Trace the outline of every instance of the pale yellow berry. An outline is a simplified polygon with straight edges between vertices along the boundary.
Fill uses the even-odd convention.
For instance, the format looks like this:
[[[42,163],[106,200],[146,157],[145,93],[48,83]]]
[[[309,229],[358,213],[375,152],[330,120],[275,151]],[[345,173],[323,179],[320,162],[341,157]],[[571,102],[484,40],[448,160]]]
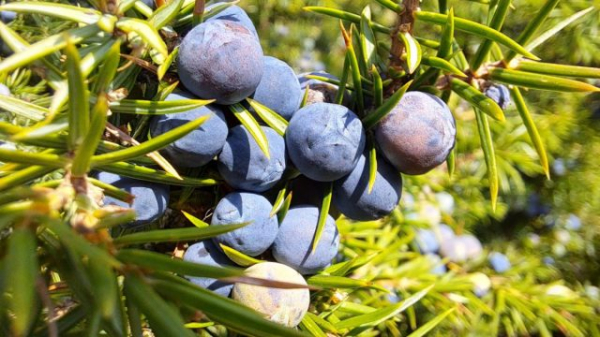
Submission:
[[[308,288],[288,289],[274,288],[238,283],[233,287],[232,297],[243,304],[265,315],[267,319],[293,328],[299,324],[308,310],[310,302],[310,296]],[[307,284],[303,277],[297,272],[291,268],[282,264],[271,262],[266,262],[250,266],[245,272],[246,276],[270,280],[297,284],[306,286]]]

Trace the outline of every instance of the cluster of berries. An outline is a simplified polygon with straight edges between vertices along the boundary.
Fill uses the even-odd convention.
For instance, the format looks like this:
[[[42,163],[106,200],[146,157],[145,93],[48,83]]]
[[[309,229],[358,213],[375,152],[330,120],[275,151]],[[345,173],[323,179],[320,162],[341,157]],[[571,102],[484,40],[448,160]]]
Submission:
[[[172,93],[165,100],[194,99],[215,99],[214,103],[182,113],[157,116],[150,122],[150,135],[155,137],[179,126],[205,116],[210,117],[199,127],[160,151],[177,168],[194,169],[207,165],[215,160],[220,177],[234,190],[219,201],[212,215],[211,226],[248,223],[242,228],[190,246],[185,255],[185,260],[212,265],[233,265],[221,250],[224,245],[248,256],[276,260],[250,267],[247,272],[276,279],[277,270],[293,269],[280,272],[294,280],[305,280],[299,275],[315,274],[330,265],[337,252],[340,240],[334,218],[328,215],[318,244],[313,247],[320,211],[316,203],[299,203],[295,201],[281,222],[273,212],[269,191],[283,184],[286,171],[299,171],[307,185],[332,184],[332,200],[334,208],[349,219],[364,221],[380,219],[394,210],[400,200],[402,184],[401,173],[411,175],[424,174],[444,162],[455,144],[456,127],[453,116],[445,102],[433,95],[422,92],[407,92],[393,109],[371,130],[365,130],[360,117],[352,111],[351,94],[331,83],[314,79],[315,73],[296,75],[290,66],[274,57],[264,56],[256,30],[246,13],[239,7],[232,5],[186,32],[179,49],[177,71],[185,90]],[[138,218],[129,227],[139,227],[154,221],[164,213],[168,205],[169,187],[140,181],[104,172],[96,175],[99,180],[124,189],[136,197],[132,204]],[[255,113],[244,101],[251,98],[275,112],[289,123],[283,136],[268,126],[261,127],[268,142],[268,156],[261,148],[249,130],[228,117],[228,105],[241,103]],[[283,319],[273,319],[292,326],[298,323],[308,308],[308,292],[298,292],[302,306],[292,313],[276,314],[260,306],[253,306],[258,310]],[[253,298],[268,297],[260,287],[236,285],[233,289],[233,297],[242,301]],[[227,297],[233,287],[209,279],[191,278],[197,284]],[[371,156],[367,149],[367,136],[372,132],[373,146],[377,149],[375,181],[370,176]],[[289,297],[277,295],[272,301],[274,307],[290,301]],[[123,202],[106,196],[104,203],[127,207]],[[342,105],[334,102],[339,90],[345,91]],[[331,74],[316,73],[335,80]],[[297,290],[280,290],[285,294]]]

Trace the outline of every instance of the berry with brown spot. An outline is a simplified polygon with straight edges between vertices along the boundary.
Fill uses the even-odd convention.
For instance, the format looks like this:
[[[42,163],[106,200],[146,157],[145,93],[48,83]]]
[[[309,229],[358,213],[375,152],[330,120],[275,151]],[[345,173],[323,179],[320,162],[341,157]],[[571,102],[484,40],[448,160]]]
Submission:
[[[375,132],[376,140],[384,156],[401,172],[410,175],[417,175],[426,173],[444,162],[455,145],[456,128],[453,116],[445,102],[439,98],[430,94],[421,92],[407,92],[400,101],[387,116],[383,118],[377,126]]]

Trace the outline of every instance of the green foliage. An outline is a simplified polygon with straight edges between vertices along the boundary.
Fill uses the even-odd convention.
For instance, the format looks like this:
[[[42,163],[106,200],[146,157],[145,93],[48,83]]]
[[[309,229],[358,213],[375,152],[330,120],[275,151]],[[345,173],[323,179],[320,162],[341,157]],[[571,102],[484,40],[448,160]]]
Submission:
[[[388,114],[408,89],[439,93],[453,108],[459,132],[447,169],[405,178],[404,200],[391,216],[381,221],[358,223],[339,218],[342,246],[337,263],[307,280],[312,289],[312,305],[299,330],[282,327],[241,305],[189,283],[178,276],[191,275],[277,287],[291,286],[244,277],[241,270],[191,264],[175,258],[185,242],[207,239],[247,224],[210,227],[200,219],[214,204],[220,182],[213,169],[177,172],[157,151],[205,122],[202,118],[152,139],[147,139],[148,116],[182,112],[210,103],[205,100],[162,101],[175,88],[176,28],[210,17],[230,4],[200,15],[194,11],[195,0],[168,0],[154,12],[140,1],[91,1],[93,9],[50,2],[13,2],[0,8],[20,12],[16,21],[0,25],[0,37],[16,53],[0,61],[0,81],[10,88],[14,96],[0,98],[0,139],[17,143],[17,150],[0,149],[0,310],[0,335],[141,335],[150,329],[156,336],[224,335],[228,332],[257,336],[454,335],[600,335],[597,315],[600,300],[589,284],[598,284],[599,266],[596,253],[600,246],[600,176],[597,171],[600,137],[583,112],[588,104],[600,108],[597,97],[582,104],[580,92],[599,92],[590,79],[599,79],[600,45],[597,40],[599,11],[582,2],[536,1],[489,1],[423,3],[423,10],[407,14],[419,1],[247,1],[243,3],[257,23],[265,50],[309,72],[316,62],[301,63],[306,58],[322,59],[331,72],[343,75],[337,84],[351,92],[354,106],[368,129]],[[487,241],[486,247],[507,250],[515,268],[504,274],[495,274],[487,265],[485,256],[463,265],[448,263],[450,271],[438,277],[431,272],[436,263],[415,251],[413,240],[416,228],[436,225],[442,220],[460,231],[471,228]],[[181,200],[170,206],[184,215],[169,214],[151,230],[133,233],[117,233],[134,215],[131,210],[103,208],[99,203],[102,193],[130,201],[131,195],[88,177],[91,168],[180,187],[174,193]],[[541,229],[541,244],[529,240],[546,219],[538,218],[526,226],[515,226],[531,190],[539,188],[542,199],[553,199],[557,207],[548,216],[558,218],[557,230]],[[256,117],[242,104],[231,105],[231,113],[248,128],[268,158],[268,143]],[[515,107],[503,110],[481,90],[495,82],[510,84]],[[259,118],[283,135],[288,123],[258,102],[247,99]],[[284,218],[294,196],[286,181],[276,199],[272,213]],[[567,213],[578,213],[588,225],[564,241]],[[560,155],[565,162],[575,162],[565,177],[551,179],[550,161]],[[437,193],[445,191],[453,197],[455,208],[436,215]],[[491,291],[479,298],[472,292],[483,274],[489,275]],[[241,265],[250,265],[259,261],[223,246],[227,254]],[[320,222],[322,226],[331,204],[331,185],[323,195]],[[559,262],[553,267],[542,264],[543,255],[558,255],[576,263]],[[370,186],[376,173],[375,147],[371,144]],[[336,101],[345,99],[341,89]],[[162,169],[147,167],[158,163]]]

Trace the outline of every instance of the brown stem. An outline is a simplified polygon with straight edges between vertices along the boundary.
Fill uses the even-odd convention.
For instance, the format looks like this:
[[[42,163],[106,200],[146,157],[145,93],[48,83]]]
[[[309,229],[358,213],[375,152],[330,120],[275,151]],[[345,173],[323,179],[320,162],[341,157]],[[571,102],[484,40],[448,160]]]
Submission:
[[[405,62],[402,57],[405,52],[405,47],[403,42],[398,36],[399,33],[408,32],[412,34],[415,18],[414,13],[419,10],[420,0],[405,0],[403,3],[404,7],[401,13],[399,14],[397,22],[391,34],[392,43],[390,53],[390,61],[389,66],[392,71],[396,73],[403,71]],[[401,79],[395,79],[389,87],[388,94],[390,95],[403,85],[404,81]]]
[[[140,145],[138,141],[123,131],[119,128],[108,122],[106,124],[106,130],[111,136],[115,137],[122,143],[128,144],[133,146]],[[154,152],[147,153],[146,156],[153,160],[162,168],[167,172],[181,179],[181,178],[174,168],[170,166],[168,162],[164,162],[164,160],[157,151],[152,151]]]
[[[48,311],[47,325],[48,329],[48,337],[58,337],[58,327],[56,321],[56,311],[45,282],[42,277],[37,277],[36,282],[36,289],[41,300]]]
[[[193,15],[196,16],[201,16],[204,14],[205,8],[205,1],[203,0],[196,0],[195,2],[195,6],[193,11]]]

